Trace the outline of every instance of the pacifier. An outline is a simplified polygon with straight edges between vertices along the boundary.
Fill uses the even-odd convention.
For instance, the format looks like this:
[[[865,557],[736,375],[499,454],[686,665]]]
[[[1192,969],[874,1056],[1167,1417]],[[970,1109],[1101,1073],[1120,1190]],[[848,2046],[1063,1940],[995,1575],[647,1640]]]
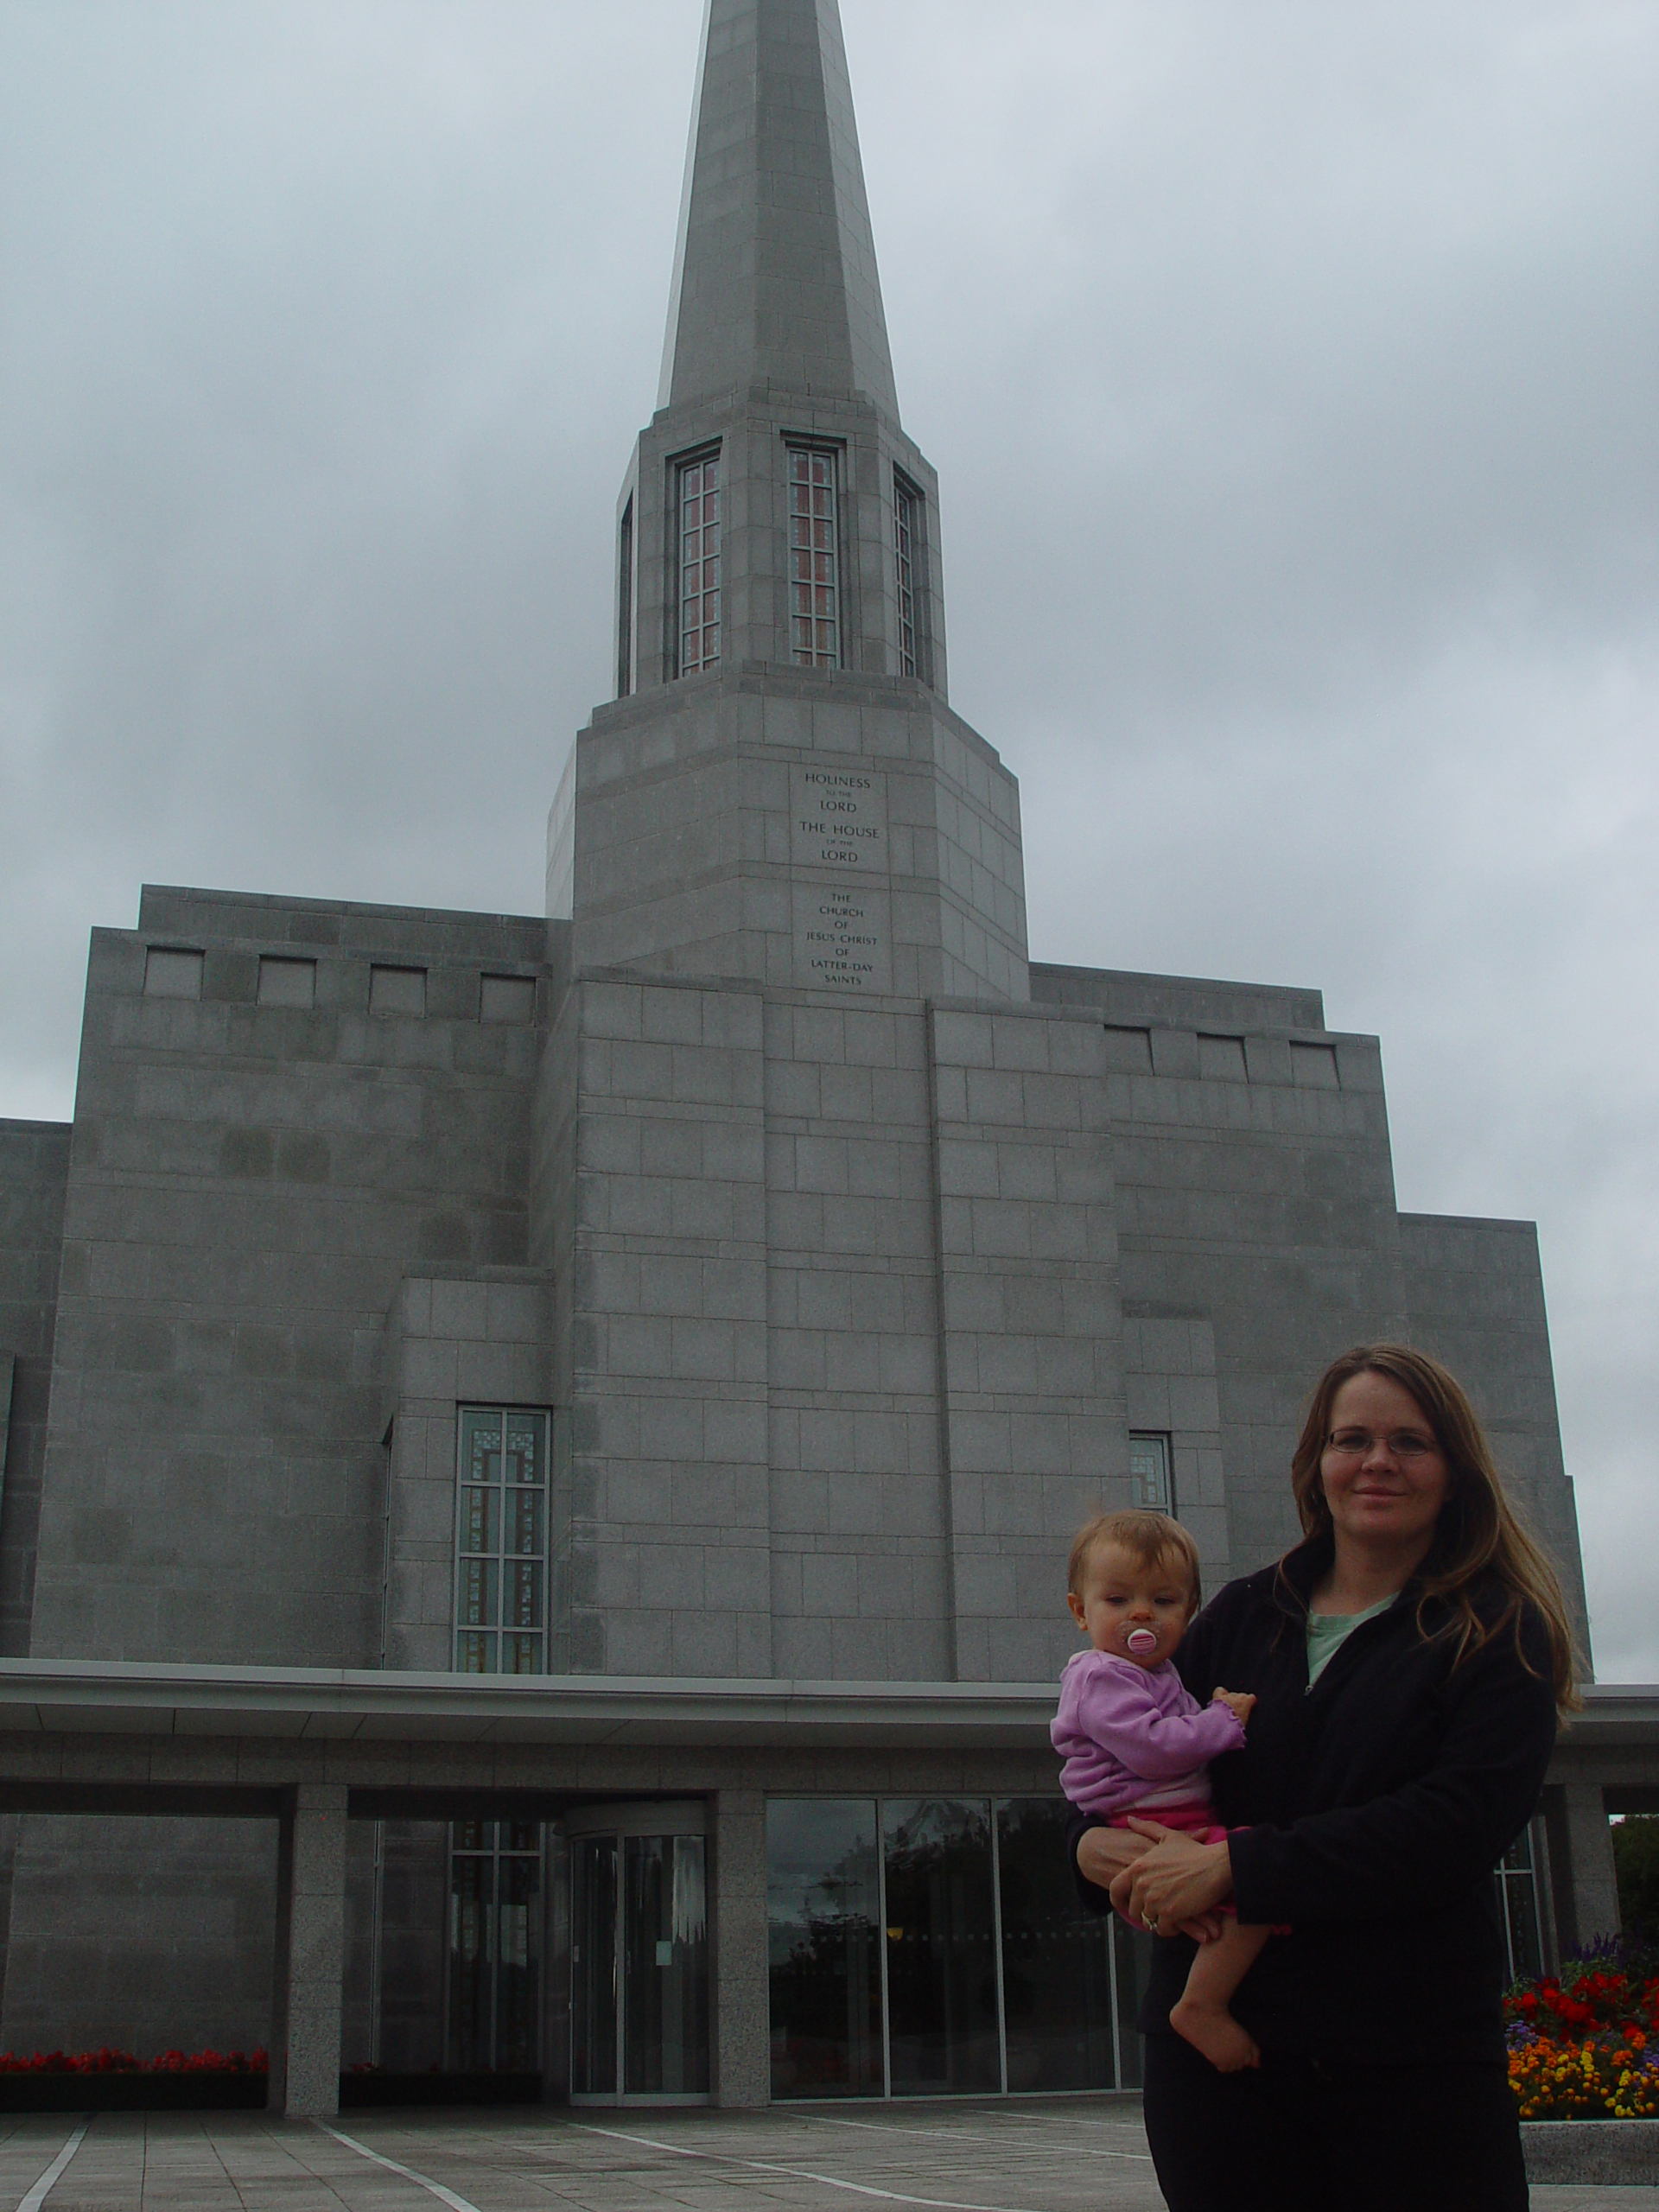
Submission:
[[[1136,1656],[1148,1656],[1155,1652],[1158,1647],[1158,1638],[1154,1631],[1146,1628],[1138,1628],[1129,1632],[1126,1639],[1128,1649]]]

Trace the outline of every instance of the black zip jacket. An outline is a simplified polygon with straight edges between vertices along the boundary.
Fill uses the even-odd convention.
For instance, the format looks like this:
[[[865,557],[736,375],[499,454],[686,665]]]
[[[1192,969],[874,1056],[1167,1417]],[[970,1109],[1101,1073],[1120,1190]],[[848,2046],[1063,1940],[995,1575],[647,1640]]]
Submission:
[[[1307,1600],[1332,1559],[1329,1538],[1306,1542],[1278,1565],[1227,1586],[1193,1622],[1174,1662],[1191,1693],[1205,1703],[1218,1686],[1257,1694],[1243,1749],[1215,1760],[1210,1774],[1220,1822],[1248,1832],[1230,1840],[1236,1909],[1243,1922],[1289,1926],[1271,1940],[1234,1999],[1233,2012],[1266,2049],[1369,2064],[1501,2058],[1504,1948],[1491,1871],[1533,1815],[1555,1736],[1549,1647],[1542,1618],[1528,1609],[1518,1649],[1511,1625],[1455,1668],[1450,1608],[1428,1609],[1427,1641],[1416,1624],[1421,1588],[1410,1584],[1387,1611],[1352,1630],[1310,1689],[1306,1642]],[[1140,2026],[1165,2031],[1195,1948],[1183,1938],[1158,1941]],[[1076,1870],[1076,1841],[1097,1820],[1077,1814],[1067,1845],[1081,1899],[1093,1911],[1110,1910],[1106,1893]],[[1504,1600],[1497,1587],[1477,1594],[1478,1609],[1491,1618]]]

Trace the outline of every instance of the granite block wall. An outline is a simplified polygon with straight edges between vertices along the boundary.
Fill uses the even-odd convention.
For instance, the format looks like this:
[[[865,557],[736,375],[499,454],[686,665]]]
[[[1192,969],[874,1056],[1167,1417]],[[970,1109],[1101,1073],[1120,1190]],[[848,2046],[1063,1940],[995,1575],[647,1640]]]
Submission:
[[[1494,1446],[1499,1465],[1533,1531],[1551,1554],[1578,1624],[1584,1653],[1589,1654],[1589,1633],[1573,1488],[1563,1462],[1536,1229],[1530,1222],[1402,1215],[1401,1240],[1412,1339],[1446,1361],[1467,1387]]]
[[[97,931],[92,944],[65,1233],[47,1481],[30,1647],[37,1655],[362,1664],[378,1658],[385,1491],[383,1370],[387,1308],[411,1266],[522,1266],[526,1257],[528,1152],[544,924],[152,891],[136,932]]]
[[[1198,1544],[1205,1591],[1211,1593],[1227,1576],[1231,1562],[1214,1325],[1208,1318],[1141,1318],[1126,1319],[1122,1325],[1122,1360],[1127,1422],[1130,1433],[1162,1435],[1168,1440],[1174,1511]]]
[[[1107,1029],[1109,1109],[1119,1205],[1122,1291],[1125,1322],[1182,1321],[1208,1326],[1214,1344],[1216,1435],[1225,1474],[1226,1567],[1240,1572],[1276,1554],[1296,1535],[1287,1476],[1306,1395],[1327,1359],[1353,1341],[1404,1333],[1406,1314],[1380,1065],[1374,1040],[1318,1034],[1234,1036],[1123,1025]],[[1217,1570],[1217,1526],[1205,1531]]]
[[[973,995],[1023,1001],[1027,995],[1023,869],[1017,786],[989,747],[919,683],[851,678],[804,671],[753,670],[697,679],[599,709],[576,741],[575,806],[562,796],[550,821],[549,896],[574,901],[573,961],[582,971],[625,965],[655,973],[739,976],[784,988],[815,982],[903,996]],[[802,779],[828,775],[856,780],[851,798],[861,814],[841,849],[828,851],[804,816],[823,803]],[[820,896],[844,893],[861,901],[852,965],[820,972]]]
[[[445,1671],[454,1665],[457,1418],[458,1404],[544,1407],[552,1405],[550,1281],[535,1268],[420,1269],[404,1279],[393,1300],[386,1353],[385,1583],[382,1648],[372,1662],[396,1669]],[[550,1671],[564,1672],[563,1641],[550,1651]]]
[[[556,1364],[570,1375],[570,1477],[563,1496],[569,1662],[576,1670],[705,1676],[768,1675],[772,1664],[766,1402],[766,1246],[762,997],[755,988],[646,983],[614,976],[577,980],[561,1021],[576,1089],[576,1112],[561,1123],[575,1149],[573,1232],[556,1272],[555,1309],[564,1347]]]
[[[1322,995],[1317,989],[1097,969],[1033,961],[1030,969],[1030,996],[1034,1003],[1094,1009],[1106,1024],[1236,1033],[1325,1029]]]
[[[0,1656],[20,1656],[29,1646],[58,1286],[72,1132],[66,1124],[0,1121]]]
[[[771,1482],[771,1571],[776,1671],[805,1678],[941,1679],[951,1673],[950,1565],[939,1386],[939,1316],[926,1027],[919,1005],[830,1003],[806,994],[768,995],[766,1008],[767,1360]]]
[[[0,2048],[16,2051],[95,2049],[110,2043],[146,2059],[175,2047],[252,2050],[268,2044],[272,1994],[276,1822],[28,1815],[20,1819],[0,2018]]]
[[[1057,1673],[1076,1641],[1064,1610],[1064,1562],[1072,1533],[1090,1511],[1128,1503],[1128,1456],[1117,1280],[1117,1241],[1111,1157],[1106,1133],[1107,1059],[1101,1023],[1058,1013],[943,1003],[931,1008],[929,1026],[936,1168],[954,1675],[963,1680],[1039,1680]]]

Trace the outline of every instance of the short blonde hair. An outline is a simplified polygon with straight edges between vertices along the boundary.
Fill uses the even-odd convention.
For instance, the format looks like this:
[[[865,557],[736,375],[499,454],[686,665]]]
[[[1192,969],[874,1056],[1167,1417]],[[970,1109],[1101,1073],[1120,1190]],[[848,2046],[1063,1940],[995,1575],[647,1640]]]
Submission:
[[[1095,1549],[1108,1543],[1122,1547],[1142,1568],[1179,1567],[1188,1585],[1188,1619],[1196,1613],[1202,1601],[1200,1565],[1197,1546],[1189,1533],[1170,1516],[1148,1509],[1131,1509],[1095,1516],[1079,1529],[1071,1545],[1067,1568],[1067,1592],[1077,1595],[1088,1559]]]

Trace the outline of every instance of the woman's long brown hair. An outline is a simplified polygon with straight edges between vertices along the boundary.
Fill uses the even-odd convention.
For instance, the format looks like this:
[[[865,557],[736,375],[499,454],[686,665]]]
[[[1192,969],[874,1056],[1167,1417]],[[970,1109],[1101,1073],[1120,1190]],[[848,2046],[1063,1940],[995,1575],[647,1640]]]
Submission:
[[[1520,1633],[1527,1608],[1535,1609],[1546,1626],[1551,1649],[1551,1674],[1558,1706],[1565,1712],[1580,1705],[1572,1630],[1556,1571],[1510,1504],[1480,1422],[1463,1388],[1440,1363],[1413,1347],[1384,1343],[1355,1347],[1332,1363],[1316,1388],[1292,1462],[1293,1489],[1304,1531],[1309,1538],[1330,1533],[1333,1523],[1321,1481],[1321,1462],[1336,1395],[1346,1381],[1372,1372],[1398,1383],[1414,1400],[1446,1460],[1449,1479],[1432,1550],[1423,1564],[1417,1624],[1425,1634],[1424,1611],[1435,1599],[1450,1606],[1458,1642],[1454,1667],[1506,1628],[1512,1628],[1524,1665]],[[1509,1599],[1496,1618],[1483,1618],[1473,1601],[1477,1584],[1497,1580]]]

